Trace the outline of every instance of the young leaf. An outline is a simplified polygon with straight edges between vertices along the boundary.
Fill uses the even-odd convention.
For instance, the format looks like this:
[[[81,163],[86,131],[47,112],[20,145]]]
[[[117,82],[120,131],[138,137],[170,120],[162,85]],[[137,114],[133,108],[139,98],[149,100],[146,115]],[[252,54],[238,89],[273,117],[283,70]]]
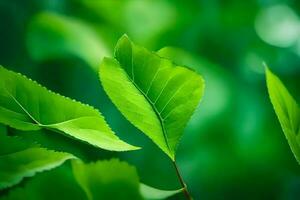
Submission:
[[[291,149],[295,157],[300,165],[300,109],[296,102],[285,87],[278,77],[271,72],[267,67],[266,69],[266,75],[267,85],[269,93],[270,98],[284,133],[287,139]]]
[[[140,191],[144,199],[148,200],[152,200],[165,199],[172,196],[182,192],[183,191],[183,187],[182,189],[174,190],[163,190],[157,189],[147,185],[141,183],[140,186]]]
[[[204,84],[202,77],[193,71],[185,67],[175,65],[170,60],[159,57],[158,55],[132,43],[127,36],[123,36],[119,41],[115,49],[115,58],[104,58],[100,66],[99,75],[104,89],[112,101],[126,118],[149,137],[173,160],[175,160],[175,151],[181,137],[186,124],[197,106],[203,94]]]
[[[0,154],[0,189],[6,188],[14,185],[18,183],[25,177],[34,176],[37,172],[41,172],[45,170],[49,170],[58,166],[59,166],[67,160],[70,159],[74,159],[75,157],[67,153],[63,153],[47,150],[43,148],[35,147],[31,144],[31,145],[27,144],[19,138],[15,137],[9,137],[2,133],[0,135],[0,147],[1,145]]]
[[[98,147],[109,150],[121,151],[138,149],[137,148],[124,142],[117,137],[107,124],[99,111],[91,107],[54,93],[41,86],[35,82],[21,75],[8,70],[0,66],[0,122],[19,130],[37,130],[41,128],[45,128],[64,133],[68,136],[72,137]]]
[[[82,188],[85,192],[89,200],[106,199],[113,199],[117,200],[126,199],[142,199],[139,192],[139,182],[137,173],[135,168],[129,165],[125,162],[121,162],[117,159],[113,159],[108,161],[99,161],[95,163],[85,164],[80,161],[72,161],[73,172],[76,179],[78,183]]]

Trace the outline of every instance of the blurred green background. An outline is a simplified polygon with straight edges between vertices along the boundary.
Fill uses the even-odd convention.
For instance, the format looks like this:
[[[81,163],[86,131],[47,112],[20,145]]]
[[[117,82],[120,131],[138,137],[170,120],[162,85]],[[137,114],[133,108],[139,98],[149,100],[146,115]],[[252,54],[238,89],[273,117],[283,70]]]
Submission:
[[[173,59],[176,63],[190,66],[203,75],[206,81],[206,89],[204,98],[189,123],[178,149],[177,161],[190,190],[195,199],[229,199],[258,200],[262,199],[295,200],[300,198],[300,168],[293,156],[275,115],[268,97],[264,75],[263,60],[281,78],[296,100],[300,101],[300,4],[298,0],[251,0],[245,1],[235,0],[104,0],[0,0],[0,64],[7,68],[24,74],[54,91],[99,108],[115,132],[127,142],[144,147],[139,152],[115,153],[94,149],[81,144],[75,148],[81,148],[83,159],[87,161],[110,157],[118,157],[136,166],[142,182],[163,189],[174,189],[179,187],[174,168],[169,160],[152,142],[129,123],[117,110],[109,100],[98,81],[97,69],[103,56],[112,56],[114,46],[118,38],[125,33],[136,43],[154,51],[160,50],[160,54]]]

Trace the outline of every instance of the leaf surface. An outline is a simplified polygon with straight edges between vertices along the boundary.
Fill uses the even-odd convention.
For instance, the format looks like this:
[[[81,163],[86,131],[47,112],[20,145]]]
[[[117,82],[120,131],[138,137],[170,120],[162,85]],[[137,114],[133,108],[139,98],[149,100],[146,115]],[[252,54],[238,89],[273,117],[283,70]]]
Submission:
[[[30,177],[35,175],[36,173],[51,169],[59,166],[67,160],[70,159],[75,159],[75,157],[70,154],[52,151],[42,148],[40,148],[32,144],[26,143],[17,137],[11,137],[7,136],[3,133],[0,133],[0,147],[1,145],[0,154],[0,190],[14,185],[18,183],[25,177]]]
[[[5,69],[0,66],[0,122],[13,128],[26,131],[33,130],[38,130],[43,128],[62,133],[67,136],[77,139],[98,147],[108,150],[121,151],[138,149],[138,148],[128,144],[118,138],[110,128],[99,111],[90,106],[83,104],[57,94],[50,91],[24,76]]]
[[[279,78],[275,75],[266,67],[266,78],[269,95],[275,111],[287,140],[294,155],[300,165],[300,109],[296,102]]]
[[[203,93],[204,87],[204,82],[201,76],[188,68],[176,65],[169,60],[158,56],[158,55],[132,43],[127,36],[123,36],[118,42],[115,48],[115,58],[104,58],[100,66],[99,73],[100,79],[104,89],[112,101],[124,116],[134,125],[149,137],[173,160],[175,160],[175,151],[187,123],[199,103]]]
[[[0,147],[1,145],[0,152],[0,156],[16,152],[21,151],[28,148],[37,146],[34,142],[30,141],[26,141],[19,137],[15,136],[8,136],[8,134],[7,127],[2,124],[0,124]]]
[[[106,199],[113,199],[117,200],[128,199],[134,199],[132,200],[142,199],[139,192],[139,181],[137,173],[134,167],[129,165],[125,162],[121,162],[116,159],[105,161],[99,161],[94,163],[86,164],[82,162],[77,160],[72,162],[73,172],[78,184],[82,187],[86,194],[89,200]]]
[[[152,200],[165,199],[172,196],[177,194],[183,191],[183,189],[173,190],[162,190],[146,185],[142,183],[140,185],[140,191],[144,199],[148,200]]]
[[[64,200],[85,200],[86,198],[84,192],[76,182],[72,173],[70,169],[69,165],[63,165],[50,171],[46,171],[38,174],[33,178],[26,181],[22,187],[17,187],[13,188],[9,191],[7,195],[4,195],[0,197],[1,200],[45,200],[63,199]]]

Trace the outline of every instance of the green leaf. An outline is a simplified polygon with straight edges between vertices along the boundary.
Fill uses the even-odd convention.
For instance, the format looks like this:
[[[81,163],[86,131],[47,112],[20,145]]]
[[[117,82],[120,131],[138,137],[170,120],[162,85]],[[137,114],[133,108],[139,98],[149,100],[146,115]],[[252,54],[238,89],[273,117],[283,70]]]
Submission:
[[[8,195],[0,197],[1,200],[10,200],[23,199],[38,200],[43,199],[47,200],[58,199],[73,200],[78,199],[82,200],[87,199],[113,199],[117,200],[130,199],[134,200],[145,199],[150,200],[161,199],[165,199],[174,195],[182,191],[182,189],[171,191],[166,191],[157,189],[138,182],[138,177],[135,168],[127,164],[116,159],[112,159],[107,161],[99,161],[95,163],[86,164],[78,160],[72,160],[72,166],[73,170],[71,170],[69,165],[65,164],[49,171],[37,174],[33,179],[26,181],[22,187],[16,187],[9,191]]]
[[[9,187],[18,183],[25,177],[29,177],[34,176],[37,172],[41,172],[45,170],[49,170],[58,166],[65,162],[66,160],[76,158],[70,154],[52,151],[41,148],[30,148],[17,152],[0,156],[0,189],[4,188]]]
[[[12,136],[8,137],[6,128],[4,125],[0,124],[1,129],[0,132],[0,147],[1,145],[0,152],[0,156],[16,152],[21,151],[28,148],[36,146],[34,147],[38,146],[37,145],[30,141],[26,141],[21,138],[16,136]]]
[[[125,117],[134,125],[149,137],[173,160],[175,160],[175,151],[187,123],[199,103],[203,93],[204,87],[204,82],[201,76],[188,68],[176,65],[169,60],[160,57],[155,53],[149,51],[132,43],[127,36],[123,36],[119,41],[115,49],[115,58],[104,58],[100,66],[99,75],[104,89],[112,101]]]
[[[172,190],[162,190],[154,188],[150,186],[146,185],[142,183],[140,185],[140,191],[144,199],[151,200],[161,199],[165,199],[172,196],[182,192],[183,190],[184,189]]]
[[[20,138],[28,143],[33,143],[37,144],[41,147],[52,150],[60,152],[67,152],[77,157],[86,161],[89,160],[94,160],[111,158],[117,152],[109,151],[105,152],[101,151],[97,148],[87,143],[84,143],[78,140],[70,140],[70,138],[66,137],[62,134],[54,134],[49,130],[44,129],[36,131],[22,131],[13,129],[9,131],[10,135],[16,136]]]
[[[141,199],[142,197],[145,199],[164,199],[174,195],[182,191],[182,189],[176,190],[160,190],[149,186],[139,182],[137,173],[135,167],[129,165],[125,162],[122,162],[116,159],[112,159],[107,161],[99,161],[95,163],[86,164],[78,160],[72,161],[73,171],[75,177],[78,183],[84,190],[89,200],[98,199],[109,199],[113,197],[113,199]]]
[[[111,54],[105,44],[105,43],[94,29],[83,21],[70,17],[48,12],[43,12],[34,17],[29,26],[27,36],[27,47],[31,56],[36,60],[41,61],[49,59],[53,59],[72,55],[80,58],[87,62],[95,71],[97,70],[101,60],[103,57]]]
[[[82,187],[86,194],[89,200],[106,199],[122,200],[125,199],[141,199],[139,191],[139,181],[137,173],[134,167],[129,165],[125,162],[121,162],[117,159],[113,159],[108,161],[100,161],[93,163],[85,164],[80,161],[76,160],[72,161],[73,172],[78,184]]]
[[[285,87],[278,77],[271,72],[267,67],[266,70],[266,75],[267,85],[269,93],[270,98],[284,133],[287,139],[291,149],[293,153],[299,164],[300,164],[300,109],[296,102]]]
[[[7,195],[3,195],[0,199],[3,200],[51,200],[55,199],[72,200],[85,200],[86,198],[84,192],[76,182],[72,173],[69,166],[65,164],[61,166],[52,170],[37,174],[33,179],[26,181],[22,187],[17,187],[10,190]]]
[[[6,188],[14,185],[18,183],[25,177],[29,177],[33,176],[37,173],[45,170],[49,170],[58,166],[59,166],[67,160],[70,159],[74,159],[75,157],[67,153],[63,153],[47,150],[43,148],[35,147],[31,144],[27,144],[19,138],[15,137],[9,137],[2,133],[0,135],[0,147],[1,145],[0,154],[0,189]]]
[[[16,129],[28,131],[29,130],[37,130],[44,128],[63,133],[68,136],[88,143],[97,147],[109,150],[121,151],[138,149],[137,148],[124,142],[117,137],[107,124],[105,120],[99,111],[91,107],[54,93],[41,86],[35,82],[21,75],[8,70],[0,66],[0,122]]]
[[[232,78],[232,75],[226,69],[211,63],[206,60],[198,55],[195,55],[184,50],[179,48],[173,47],[164,47],[156,52],[159,56],[173,60],[176,63],[180,65],[187,65],[192,68],[197,72],[201,74],[205,78],[205,82],[210,83],[205,86],[205,94],[202,99],[201,105],[201,109],[195,111],[193,117],[189,123],[189,131],[196,132],[201,129],[208,124],[213,123],[217,123],[217,120],[224,121],[224,113],[228,113],[229,117],[231,114],[230,109],[231,111],[230,105],[235,101],[236,97],[235,92],[233,88],[235,83]]]

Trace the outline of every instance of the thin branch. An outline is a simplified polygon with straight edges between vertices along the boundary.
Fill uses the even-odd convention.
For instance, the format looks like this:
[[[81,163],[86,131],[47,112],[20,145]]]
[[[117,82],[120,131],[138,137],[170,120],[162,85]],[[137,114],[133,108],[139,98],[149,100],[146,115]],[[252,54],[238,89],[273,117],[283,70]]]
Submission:
[[[187,200],[192,200],[192,197],[189,192],[187,188],[187,186],[184,181],[180,173],[176,163],[177,162],[173,161],[173,164],[176,170],[176,173],[181,185],[183,189],[183,192]]]

